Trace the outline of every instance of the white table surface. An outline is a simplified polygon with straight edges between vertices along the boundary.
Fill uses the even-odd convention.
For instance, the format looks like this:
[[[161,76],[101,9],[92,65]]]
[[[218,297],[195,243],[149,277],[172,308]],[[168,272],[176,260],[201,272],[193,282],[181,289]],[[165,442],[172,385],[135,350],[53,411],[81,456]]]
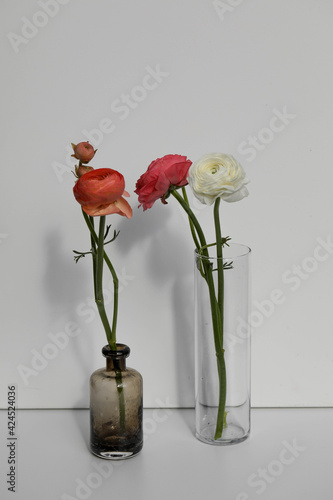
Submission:
[[[194,410],[164,409],[157,410],[147,409],[144,413],[145,442],[143,450],[137,457],[119,462],[102,460],[90,454],[87,448],[89,433],[89,410],[19,410],[17,415],[18,437],[16,444],[16,493],[7,491],[6,476],[8,469],[7,411],[1,410],[0,455],[1,464],[0,499],[31,500],[115,499],[124,500],[204,499],[219,500],[252,500],[261,498],[265,500],[333,500],[333,409],[252,409],[252,435],[243,443],[225,447],[210,446],[199,442],[193,435]]]

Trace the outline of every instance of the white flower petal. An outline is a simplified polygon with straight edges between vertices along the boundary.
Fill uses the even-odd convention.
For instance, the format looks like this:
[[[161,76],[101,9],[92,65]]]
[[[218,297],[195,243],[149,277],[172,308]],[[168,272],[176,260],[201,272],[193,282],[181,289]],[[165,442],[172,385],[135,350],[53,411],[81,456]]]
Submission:
[[[221,153],[213,153],[202,157],[190,167],[188,181],[191,188],[195,196],[203,203],[209,205],[213,204],[216,198],[220,197],[224,200],[229,202],[238,201],[250,194],[245,186],[249,182],[242,167],[233,156]]]
[[[229,202],[234,202],[239,201],[245,197],[246,197],[250,194],[245,186],[240,189],[232,193],[230,193],[222,194],[221,197],[224,201]]]

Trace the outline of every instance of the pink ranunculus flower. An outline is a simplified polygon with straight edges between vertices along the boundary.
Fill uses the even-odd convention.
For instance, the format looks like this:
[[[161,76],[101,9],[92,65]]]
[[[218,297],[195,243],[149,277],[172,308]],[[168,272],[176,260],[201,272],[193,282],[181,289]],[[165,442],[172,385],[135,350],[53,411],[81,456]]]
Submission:
[[[164,200],[164,198],[171,186],[181,187],[188,184],[187,178],[189,169],[192,163],[186,156],[178,155],[167,155],[161,158],[154,160],[149,166],[147,171],[137,180],[135,192],[138,196],[139,204],[143,206],[143,210],[151,208],[156,200],[160,199]]]

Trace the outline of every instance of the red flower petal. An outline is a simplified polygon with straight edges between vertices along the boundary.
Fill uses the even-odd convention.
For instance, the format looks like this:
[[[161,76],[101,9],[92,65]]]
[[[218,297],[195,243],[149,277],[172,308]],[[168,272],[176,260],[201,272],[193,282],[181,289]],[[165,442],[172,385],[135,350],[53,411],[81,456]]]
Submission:
[[[156,200],[165,196],[172,185],[179,187],[186,185],[187,181],[188,171],[192,163],[190,160],[187,160],[186,156],[178,155],[166,155],[164,157],[154,160],[149,166],[146,172],[142,175],[141,175],[136,184],[135,194],[138,194],[138,199],[144,210],[151,208]]]

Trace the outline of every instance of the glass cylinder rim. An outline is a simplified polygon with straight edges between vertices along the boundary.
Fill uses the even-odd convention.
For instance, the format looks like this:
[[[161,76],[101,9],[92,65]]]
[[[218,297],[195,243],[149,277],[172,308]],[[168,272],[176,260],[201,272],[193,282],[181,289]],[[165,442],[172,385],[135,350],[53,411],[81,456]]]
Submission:
[[[230,244],[226,246],[231,249],[231,248],[235,247],[241,249],[239,248],[243,248],[243,252],[238,254],[238,255],[230,257],[222,257],[222,260],[226,260],[224,259],[230,260],[231,257],[234,260],[244,257],[251,254],[252,251],[251,248],[246,245],[238,243],[230,243]],[[195,257],[199,258],[203,260],[209,260],[216,261],[220,259],[220,257],[212,256],[207,256],[200,254],[199,255],[198,249],[194,249]]]
[[[107,358],[118,359],[125,357],[127,358],[128,357],[130,353],[130,349],[127,345],[120,343],[116,343],[117,349],[118,350],[112,350],[109,344],[106,345],[102,348],[102,352],[103,356]]]

